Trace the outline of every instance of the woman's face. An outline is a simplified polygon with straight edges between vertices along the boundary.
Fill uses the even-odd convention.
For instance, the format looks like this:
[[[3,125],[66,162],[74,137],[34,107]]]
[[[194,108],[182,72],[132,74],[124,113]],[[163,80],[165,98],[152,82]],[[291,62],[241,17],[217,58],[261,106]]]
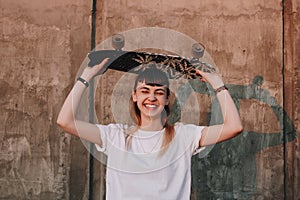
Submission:
[[[167,88],[164,86],[156,86],[148,85],[143,82],[138,82],[136,89],[136,91],[133,91],[132,96],[134,102],[136,102],[142,116],[140,117],[146,117],[157,118],[157,117],[161,118],[161,114],[164,109],[165,105],[167,105],[169,102],[167,95]]]

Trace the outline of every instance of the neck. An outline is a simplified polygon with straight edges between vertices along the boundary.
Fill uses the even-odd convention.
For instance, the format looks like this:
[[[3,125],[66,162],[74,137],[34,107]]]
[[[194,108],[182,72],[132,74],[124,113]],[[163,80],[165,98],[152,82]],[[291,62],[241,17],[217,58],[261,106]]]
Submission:
[[[142,130],[151,131],[158,131],[163,129],[163,126],[160,118],[154,118],[146,117],[142,117],[142,123],[140,127]]]

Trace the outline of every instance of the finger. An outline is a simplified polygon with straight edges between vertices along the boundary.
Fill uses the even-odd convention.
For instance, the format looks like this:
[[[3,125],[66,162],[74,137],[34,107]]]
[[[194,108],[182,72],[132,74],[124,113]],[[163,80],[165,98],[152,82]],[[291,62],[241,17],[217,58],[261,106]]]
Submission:
[[[107,63],[109,62],[109,58],[106,58],[98,65],[97,70],[98,71],[97,74],[99,75],[104,73],[108,67],[108,64]]]
[[[203,77],[204,76],[200,77],[200,80],[203,82],[209,82]]]
[[[201,75],[201,71],[198,69],[196,69],[196,74]]]
[[[101,70],[101,71],[106,68],[107,68],[107,63],[109,62],[109,58],[106,58],[102,60],[100,64],[95,65],[95,69],[98,71]]]
[[[102,67],[106,64],[108,63],[110,58],[105,58],[100,64],[101,68]]]
[[[196,74],[199,75],[200,75],[200,80],[203,82],[207,82],[207,81],[204,77],[204,72],[203,72],[200,70],[196,69]]]
[[[196,69],[196,74],[203,76],[205,76],[206,73],[198,69]]]
[[[97,64],[94,65],[93,68],[100,68],[101,69],[109,60],[109,58],[106,58],[102,60],[101,63]]]

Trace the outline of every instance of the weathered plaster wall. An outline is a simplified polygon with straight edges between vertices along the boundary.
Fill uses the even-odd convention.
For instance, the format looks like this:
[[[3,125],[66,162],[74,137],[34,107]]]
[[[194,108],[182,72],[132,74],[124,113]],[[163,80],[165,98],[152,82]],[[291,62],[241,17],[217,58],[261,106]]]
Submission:
[[[226,1],[168,0],[141,1],[103,0],[97,2],[96,44],[115,33],[142,27],[155,26],[169,28],[183,33],[204,44],[220,70],[239,107],[245,130],[242,135],[228,142],[215,146],[214,150],[205,158],[193,157],[193,176],[192,199],[283,199],[284,195],[289,199],[300,199],[300,159],[299,140],[300,126],[299,115],[300,111],[299,100],[300,27],[299,0],[285,0],[284,27],[282,23],[282,10],[281,1],[237,0]],[[79,140],[65,134],[56,126],[55,121],[59,110],[74,81],[79,66],[90,48],[90,35],[89,18],[91,7],[91,1],[80,0],[72,1],[50,1],[28,0],[10,1],[0,0],[0,52],[1,60],[0,83],[0,136],[1,142],[0,167],[0,199],[88,199],[88,153]],[[110,71],[101,81],[97,93],[106,95],[98,96],[96,106],[99,122],[108,123],[113,120],[110,106],[112,89],[122,74]],[[94,199],[102,199],[104,195],[105,173],[105,166],[95,162]],[[280,120],[284,118],[288,121],[285,124],[287,137],[285,149],[282,141],[282,124]],[[200,107],[202,114],[198,123],[205,123],[210,110]],[[254,86],[251,81],[257,76],[262,76],[264,80],[262,85]],[[196,92],[197,98],[210,104],[209,96]],[[291,124],[295,127],[297,131],[292,131]],[[282,114],[283,107],[288,115]],[[281,71],[284,63],[284,77]],[[283,46],[283,27],[285,41]]]
[[[285,38],[285,49],[284,53],[285,65],[285,95],[284,99],[286,99],[285,104],[285,108],[288,114],[291,118],[294,123],[298,136],[295,142],[287,144],[286,158],[287,164],[286,170],[287,178],[286,186],[287,190],[287,199],[299,199],[300,197],[300,154],[299,146],[300,144],[299,136],[300,128],[300,107],[299,103],[300,93],[300,77],[299,73],[300,59],[300,33],[299,35],[300,27],[300,0],[291,0],[289,1],[285,1],[284,30]]]
[[[289,199],[297,199],[299,195],[298,189],[299,183],[299,156],[298,143],[295,128],[299,123],[296,100],[299,96],[297,64],[299,53],[297,55],[297,24],[296,19],[299,15],[297,11],[298,6],[296,1],[286,1],[285,9],[292,11],[287,11],[283,26],[282,6],[281,1],[193,1],[142,1],[137,2],[129,1],[98,1],[97,24],[97,44],[114,34],[136,28],[157,26],[172,29],[183,33],[204,44],[223,75],[225,82],[231,86],[231,91],[239,108],[245,129],[244,133],[232,140],[216,146],[210,154],[203,159],[193,158],[193,172],[194,176],[192,189],[193,199],[203,198],[212,199],[283,199],[285,195]],[[99,105],[110,104],[111,100],[110,95],[103,96],[103,94],[111,94],[115,84],[122,75],[118,73],[111,72],[109,76],[102,78],[99,89]],[[98,110],[101,122],[108,123],[114,121],[110,106]],[[103,192],[103,182],[100,177],[96,175],[96,191]],[[262,84],[253,84],[254,78],[263,78]],[[283,46],[283,29],[289,27],[289,31],[285,33],[285,46]],[[287,135],[285,144],[283,144],[283,134]],[[282,72],[283,61],[285,63],[284,76]],[[287,57],[283,60],[283,47]],[[201,98],[205,98],[204,94],[197,94]],[[288,113],[284,114],[283,109]]]
[[[0,54],[1,60],[0,83],[0,130],[1,148],[0,161],[1,165],[0,180],[0,199],[69,199],[69,193],[83,197],[85,193],[85,187],[88,165],[86,151],[79,142],[62,132],[56,125],[56,118],[63,101],[73,84],[76,72],[83,59],[90,47],[90,30],[89,23],[90,1],[47,1],[33,0],[10,1],[0,0],[0,11]]]

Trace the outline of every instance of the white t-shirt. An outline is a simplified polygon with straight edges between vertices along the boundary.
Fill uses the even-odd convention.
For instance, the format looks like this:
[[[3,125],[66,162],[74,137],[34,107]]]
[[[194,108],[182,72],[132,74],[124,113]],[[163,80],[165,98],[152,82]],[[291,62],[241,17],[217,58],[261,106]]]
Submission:
[[[163,134],[165,130],[157,131],[147,131],[139,130],[133,135],[131,147],[127,152],[125,145],[125,136],[124,131],[129,127],[119,124],[97,125],[100,131],[101,138],[103,143],[101,147],[96,144],[97,150],[104,152],[107,156],[106,189],[106,200],[151,200],[155,199],[164,200],[185,200],[190,199],[191,181],[191,156],[199,151],[199,143],[201,136],[201,131],[205,127],[188,124],[176,123],[175,128],[175,136],[164,155],[159,154]]]

